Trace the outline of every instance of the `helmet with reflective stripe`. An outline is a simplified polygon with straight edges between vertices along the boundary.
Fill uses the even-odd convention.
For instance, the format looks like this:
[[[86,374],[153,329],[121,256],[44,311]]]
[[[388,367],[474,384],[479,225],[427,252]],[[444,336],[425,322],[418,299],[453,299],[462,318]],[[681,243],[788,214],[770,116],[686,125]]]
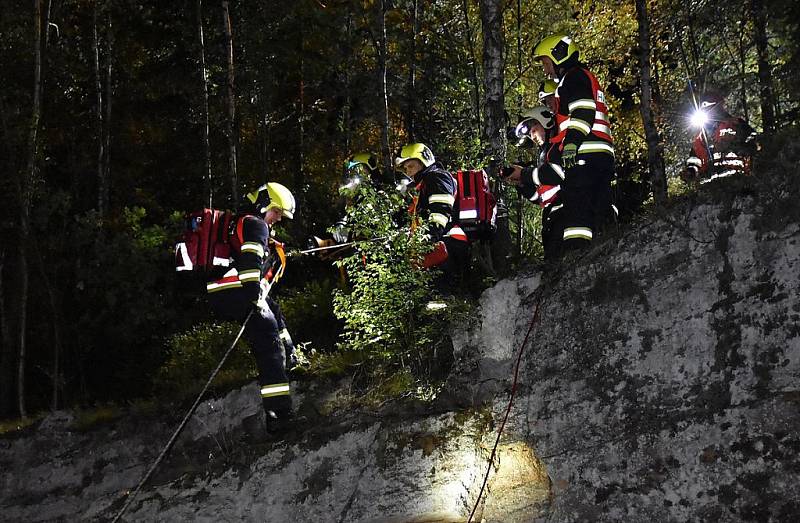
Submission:
[[[377,159],[372,153],[359,153],[352,156],[348,161],[346,166],[348,171],[352,169],[355,169],[362,165],[370,174],[378,168]]]
[[[282,184],[275,182],[270,182],[259,187],[257,190],[247,194],[246,197],[252,204],[256,213],[263,216],[270,208],[277,208],[281,210],[283,216],[292,220],[296,207],[295,200],[291,192]]]
[[[538,99],[541,103],[546,97],[554,95],[558,86],[557,82],[551,79],[548,79],[540,84],[539,88]]]
[[[395,166],[399,167],[408,160],[415,159],[419,160],[425,167],[429,167],[435,162],[435,158],[432,152],[425,144],[419,143],[412,143],[403,147],[395,161]]]
[[[536,59],[544,57],[548,57],[557,65],[562,64],[573,56],[578,56],[579,50],[570,37],[562,34],[556,34],[543,38],[535,47],[533,53],[533,58]]]

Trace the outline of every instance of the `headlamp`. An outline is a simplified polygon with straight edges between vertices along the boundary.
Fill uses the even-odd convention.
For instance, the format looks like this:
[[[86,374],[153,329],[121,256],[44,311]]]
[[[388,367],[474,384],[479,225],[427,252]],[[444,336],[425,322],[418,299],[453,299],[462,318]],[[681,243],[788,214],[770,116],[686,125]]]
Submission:
[[[355,189],[362,181],[362,177],[356,174],[354,174],[347,177],[343,180],[343,184],[339,188],[340,191],[349,191]]]
[[[709,117],[706,111],[702,108],[698,108],[693,113],[690,118],[690,123],[692,127],[700,128],[704,127],[709,120]]]
[[[522,121],[516,126],[515,131],[515,136],[520,139],[528,136],[531,129],[531,117]]]

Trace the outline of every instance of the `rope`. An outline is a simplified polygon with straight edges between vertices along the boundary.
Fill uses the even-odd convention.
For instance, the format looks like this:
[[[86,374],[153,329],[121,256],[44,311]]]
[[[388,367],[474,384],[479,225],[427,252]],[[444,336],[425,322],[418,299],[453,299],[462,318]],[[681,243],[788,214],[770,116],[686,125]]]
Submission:
[[[235,339],[209,377],[205,385],[193,404],[151,467],[131,494],[129,494],[124,505],[116,515],[111,523],[116,523],[126,511],[139,492],[155,471],[174,444],[180,434],[198,406],[203,396],[207,391],[210,385],[235,347],[244,332],[245,328],[255,309],[251,309],[244,321]]]
[[[531,319],[529,326],[519,350],[514,369],[514,375],[510,397],[502,422],[498,430],[497,436],[489,458],[486,472],[477,498],[468,519],[466,523],[471,523],[479,505],[487,483],[496,454],[497,449],[511,409],[514,401],[518,380],[518,376],[521,358],[530,335],[539,318],[543,292],[539,292],[537,295],[533,317]]]

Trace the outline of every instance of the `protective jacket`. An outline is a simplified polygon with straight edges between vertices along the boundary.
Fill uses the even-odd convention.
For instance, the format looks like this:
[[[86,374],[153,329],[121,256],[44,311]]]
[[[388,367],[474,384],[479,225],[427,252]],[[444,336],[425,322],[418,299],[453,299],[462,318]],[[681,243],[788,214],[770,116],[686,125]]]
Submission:
[[[279,419],[291,416],[291,404],[289,383],[286,373],[286,355],[280,334],[284,330],[265,296],[260,300],[262,278],[266,276],[269,269],[269,227],[263,219],[253,215],[244,215],[235,220],[235,229],[231,235],[233,255],[233,266],[222,278],[208,283],[207,288],[210,304],[215,314],[222,319],[239,322],[243,322],[252,309],[253,311],[244,332],[257,363],[263,406],[268,416],[273,415]]]
[[[576,150],[575,164],[565,171],[559,195],[559,203],[552,207],[559,210],[557,222],[553,227],[555,241],[559,243],[551,251],[556,257],[559,251],[564,249],[583,248],[591,242],[595,233],[602,229],[612,216],[611,180],[614,176],[614,148],[605,96],[595,76],[576,59],[571,65],[566,64],[555,94],[557,131],[556,140],[561,137],[559,150],[562,154],[566,146],[573,145]]]
[[[560,162],[560,145],[564,133],[556,133],[551,136],[552,132],[548,130],[546,136],[546,140],[540,152],[537,165],[523,167],[521,174],[521,185],[519,189],[520,194],[531,202],[539,204],[544,209],[552,205],[556,202],[565,174]]]
[[[725,113],[722,117],[714,122],[712,126],[699,133],[693,141],[690,153],[686,163],[687,173],[692,177],[700,177],[710,179],[729,176],[735,174],[750,174],[750,159],[756,148],[756,131],[741,118]]]
[[[453,220],[457,188],[456,182],[452,175],[437,162],[419,172],[416,176],[418,194],[410,210],[412,215],[419,219],[427,221],[430,238],[434,242],[440,241],[445,237],[451,237],[466,242],[467,238],[462,229]]]
[[[555,94],[557,107],[556,114],[556,122],[561,140],[561,151],[566,144],[574,144],[578,146],[578,159],[596,154],[614,155],[613,141],[610,128],[609,117],[604,93],[601,89],[596,77],[579,63],[567,70],[561,79]]]
[[[416,187],[418,192],[409,209],[412,219],[412,224],[424,219],[428,225],[428,232],[435,249],[423,259],[423,267],[440,267],[445,275],[441,283],[443,289],[455,284],[458,277],[468,262],[469,252],[468,238],[463,230],[454,220],[455,213],[454,208],[457,191],[457,183],[453,176],[437,162],[432,164],[415,175]]]

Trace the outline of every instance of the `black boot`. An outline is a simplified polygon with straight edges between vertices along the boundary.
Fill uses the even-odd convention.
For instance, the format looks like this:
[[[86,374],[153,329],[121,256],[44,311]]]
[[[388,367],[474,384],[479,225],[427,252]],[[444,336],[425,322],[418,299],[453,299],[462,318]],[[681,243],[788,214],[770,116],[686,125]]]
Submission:
[[[266,410],[266,430],[268,437],[275,439],[283,437],[285,434],[293,428],[293,417],[291,411],[279,413],[272,410]]]

